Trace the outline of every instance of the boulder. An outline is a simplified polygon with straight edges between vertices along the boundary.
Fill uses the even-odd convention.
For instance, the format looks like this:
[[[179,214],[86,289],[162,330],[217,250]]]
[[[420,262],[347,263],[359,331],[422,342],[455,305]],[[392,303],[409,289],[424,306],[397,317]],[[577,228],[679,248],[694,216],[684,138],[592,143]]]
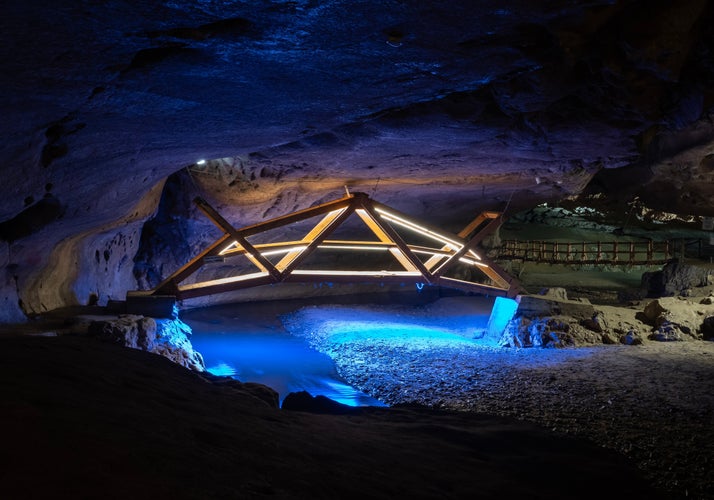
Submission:
[[[701,338],[701,329],[705,313],[700,304],[676,297],[662,297],[648,303],[640,315],[640,319],[655,328],[650,338],[654,340],[670,340],[697,339]]]
[[[193,370],[201,372],[205,370],[205,366],[201,354],[195,351],[189,339],[191,332],[190,327],[178,319],[158,319],[135,315],[121,315],[115,318],[93,321],[89,326],[89,333],[101,339],[129,347],[161,355],[180,365]]]
[[[690,340],[693,338],[687,333],[683,332],[679,325],[665,321],[647,337],[651,340],[664,342]]]
[[[643,344],[643,339],[641,335],[637,331],[633,330],[629,330],[629,331],[620,337],[620,343],[627,345],[639,345]]]
[[[591,303],[586,299],[568,299],[564,289],[547,289],[536,295],[522,295],[518,297],[519,304],[515,317],[537,318],[557,316],[566,316],[574,318],[578,320],[591,320],[595,315],[595,311]]]
[[[662,270],[658,271],[642,273],[641,286],[648,297],[663,297],[677,295],[682,293],[691,295],[691,288],[708,286],[714,283],[714,276],[712,270],[692,265],[684,264],[676,260],[666,264]]]

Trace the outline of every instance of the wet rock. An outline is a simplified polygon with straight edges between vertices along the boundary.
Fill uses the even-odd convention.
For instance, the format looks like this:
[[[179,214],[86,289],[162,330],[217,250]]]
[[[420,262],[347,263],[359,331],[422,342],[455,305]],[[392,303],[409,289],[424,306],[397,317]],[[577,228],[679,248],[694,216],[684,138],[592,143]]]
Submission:
[[[90,335],[95,335],[101,339],[128,347],[154,353],[163,356],[180,365],[195,371],[205,371],[205,366],[201,355],[194,350],[189,338],[191,331],[190,327],[179,320],[157,319],[134,315],[121,315],[116,318],[91,322],[88,329]]]

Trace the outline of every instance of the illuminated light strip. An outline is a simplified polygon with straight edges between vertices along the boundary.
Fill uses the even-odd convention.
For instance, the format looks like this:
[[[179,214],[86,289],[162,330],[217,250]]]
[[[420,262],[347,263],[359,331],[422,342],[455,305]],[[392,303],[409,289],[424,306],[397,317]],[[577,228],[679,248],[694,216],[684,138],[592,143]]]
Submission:
[[[308,247],[306,244],[301,246],[296,246],[280,249],[272,250],[259,253],[263,256],[277,255],[287,253],[294,251],[301,251]]]
[[[475,257],[476,259],[481,260],[482,260],[480,256],[477,253],[470,249],[468,252],[469,253]]]
[[[412,249],[412,253],[417,253],[435,256],[450,257],[452,254],[446,252],[434,251],[430,251],[418,249]],[[489,266],[481,262],[476,261],[462,257],[460,257],[459,261],[472,265],[481,267],[488,268]]]
[[[456,251],[460,250],[463,246],[463,245],[435,232],[406,220],[385,211],[379,208],[375,209],[387,220],[395,223],[436,240],[449,246]]]
[[[355,245],[336,245],[328,244],[326,245],[321,245],[317,248],[322,249],[336,249],[359,250],[389,251],[396,246],[377,246],[367,245],[363,246]]]
[[[266,272],[258,272],[249,274],[224,278],[221,278],[204,282],[200,282],[181,286],[178,288],[182,291],[189,290],[196,288],[200,288],[204,286],[211,285],[219,285],[243,281],[261,277],[265,277],[270,274]]]
[[[407,276],[411,277],[422,276],[420,272],[406,271],[350,271],[328,270],[295,270],[291,272],[294,275],[308,275],[341,276]]]
[[[233,248],[237,248],[238,246],[237,241],[234,240],[229,244],[222,250],[220,251],[218,255],[223,255],[227,252]]]

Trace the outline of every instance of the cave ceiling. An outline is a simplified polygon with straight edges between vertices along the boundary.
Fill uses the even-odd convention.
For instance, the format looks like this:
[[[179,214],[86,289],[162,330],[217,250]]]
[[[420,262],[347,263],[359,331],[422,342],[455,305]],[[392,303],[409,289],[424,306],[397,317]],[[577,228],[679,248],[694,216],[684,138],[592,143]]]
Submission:
[[[520,209],[578,194],[605,192],[608,199],[626,202],[637,196],[650,205],[687,214],[713,215],[714,129],[710,118],[714,101],[713,6],[705,0],[665,1],[361,1],[122,1],[8,1],[1,18],[2,168],[4,187],[0,213],[0,236],[7,243],[2,256],[7,270],[5,289],[36,290],[24,299],[40,308],[68,302],[38,291],[38,280],[76,288],[83,269],[60,273],[70,254],[112,264],[99,248],[124,237],[125,257],[135,251],[141,224],[156,210],[163,180],[205,158],[217,176],[194,175],[196,188],[239,222],[251,222],[340,196],[345,188],[362,191],[418,217],[452,219],[457,226],[480,209]],[[133,233],[118,234],[118,227],[134,227]]]

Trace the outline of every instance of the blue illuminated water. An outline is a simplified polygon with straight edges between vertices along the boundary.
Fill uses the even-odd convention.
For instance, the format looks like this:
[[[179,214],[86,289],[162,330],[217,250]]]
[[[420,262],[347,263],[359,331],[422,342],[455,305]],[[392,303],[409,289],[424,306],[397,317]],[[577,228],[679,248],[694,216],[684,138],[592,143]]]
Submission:
[[[278,392],[281,402],[290,392],[307,391],[313,396],[322,395],[349,406],[385,406],[381,402],[357,390],[344,382],[339,375],[331,358],[309,347],[305,340],[292,336],[283,328],[279,316],[298,307],[292,304],[283,302],[264,302],[266,303],[238,304],[191,310],[182,313],[182,318],[193,330],[191,341],[195,349],[203,355],[208,371],[216,375],[231,376],[243,382],[256,382],[269,386]]]

